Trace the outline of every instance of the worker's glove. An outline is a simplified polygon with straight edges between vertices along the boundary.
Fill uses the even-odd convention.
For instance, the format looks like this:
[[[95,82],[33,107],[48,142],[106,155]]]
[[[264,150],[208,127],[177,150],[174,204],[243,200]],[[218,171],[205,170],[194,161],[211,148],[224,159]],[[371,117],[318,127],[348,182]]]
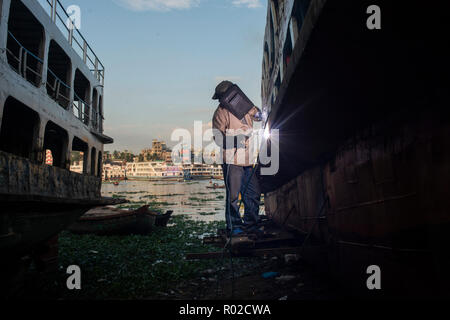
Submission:
[[[254,121],[259,122],[263,121],[263,115],[261,111],[259,111],[254,115],[253,119]]]
[[[249,113],[253,120],[254,121],[259,122],[263,121],[263,114],[259,108],[258,107],[254,107]]]

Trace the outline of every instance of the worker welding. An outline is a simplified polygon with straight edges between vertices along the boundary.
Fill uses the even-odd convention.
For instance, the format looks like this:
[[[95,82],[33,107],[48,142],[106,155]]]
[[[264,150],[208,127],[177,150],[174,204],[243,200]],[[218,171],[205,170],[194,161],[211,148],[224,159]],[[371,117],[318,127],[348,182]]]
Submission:
[[[272,301],[290,305],[297,316],[305,314],[299,300],[365,299],[377,302],[383,300],[450,299],[450,119],[448,115],[450,60],[448,35],[450,14],[444,1],[343,0],[339,1],[309,0],[0,0],[0,300],[130,300],[157,301],[147,309],[171,319],[209,318],[238,315],[282,317]],[[271,301],[266,303],[242,303],[249,300]]]
[[[216,133],[214,137],[215,141],[220,147],[223,158],[223,168],[226,190],[226,210],[225,215],[228,234],[232,236],[241,236],[247,233],[257,233],[262,231],[258,226],[260,222],[259,214],[261,191],[257,175],[258,166],[253,159],[253,153],[251,149],[254,130],[253,122],[263,122],[263,112],[255,106],[237,85],[229,81],[223,81],[216,87],[213,100],[219,100],[219,105],[212,118],[213,129]],[[240,213],[240,205],[244,203],[244,216],[242,220]],[[269,137],[266,132],[265,138]],[[241,203],[238,202],[241,196]]]

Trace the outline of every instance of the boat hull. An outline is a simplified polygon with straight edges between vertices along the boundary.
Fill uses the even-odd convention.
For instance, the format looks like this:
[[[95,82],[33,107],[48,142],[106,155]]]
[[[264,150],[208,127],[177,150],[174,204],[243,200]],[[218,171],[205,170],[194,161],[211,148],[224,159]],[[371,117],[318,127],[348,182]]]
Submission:
[[[97,177],[78,174],[60,168],[32,163],[27,159],[0,152],[0,204],[1,208],[0,215],[0,254],[4,257],[12,256],[19,257],[28,254],[65,229],[91,208],[103,205],[117,204],[124,201],[119,199],[101,198],[100,193],[101,180]],[[8,262],[7,258],[1,260],[0,265]]]
[[[69,231],[78,234],[93,234],[102,236],[107,235],[122,235],[137,234],[142,235],[149,234],[154,229],[157,220],[156,215],[149,211],[147,206],[146,206],[134,211],[130,211],[107,208],[103,210],[96,209],[88,213],[70,226]]]
[[[311,235],[306,245],[305,258],[316,262],[317,266],[330,273],[352,291],[368,293],[365,281],[368,277],[365,270],[373,264],[381,268],[383,276],[383,293],[395,296],[402,295],[422,296],[425,291],[438,296],[446,295],[450,279],[446,272],[450,266],[448,255],[450,247],[450,204],[447,183],[450,179],[450,123],[440,127],[426,124],[439,123],[439,115],[429,115],[407,124],[395,123],[387,133],[384,125],[373,126],[365,132],[349,141],[339,149],[335,157],[325,165],[316,166],[272,192],[267,193],[265,197],[266,213],[279,224],[305,235]]]
[[[381,1],[378,5],[398,20],[393,24],[386,23],[379,33],[357,26],[364,20],[363,15],[371,1],[318,1],[311,1],[288,61],[285,56],[289,38],[286,33],[298,15],[296,10],[284,5],[277,28],[280,33],[278,51],[271,54],[279,58],[265,69],[263,101],[270,104],[269,128],[279,130],[279,169],[275,174],[261,177],[261,184],[265,194],[266,213],[280,225],[296,231],[303,236],[308,235],[302,255],[357,294],[382,295],[391,297],[430,296],[448,296],[450,233],[450,199],[447,194],[450,177],[450,122],[448,116],[448,48],[440,39],[445,36],[443,24],[449,21],[445,10],[421,5],[415,2],[406,7],[395,1]],[[367,290],[368,269],[372,265],[381,269],[382,291]],[[420,34],[412,34],[400,18],[421,15]],[[266,36],[269,44],[273,33],[268,22]],[[288,1],[295,8],[306,2]],[[275,81],[281,72],[280,81]]]

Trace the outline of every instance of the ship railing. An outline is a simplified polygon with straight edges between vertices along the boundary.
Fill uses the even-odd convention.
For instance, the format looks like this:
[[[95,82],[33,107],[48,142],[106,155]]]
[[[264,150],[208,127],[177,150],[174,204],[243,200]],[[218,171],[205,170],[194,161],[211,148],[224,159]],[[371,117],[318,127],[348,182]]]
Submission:
[[[89,117],[90,104],[89,104],[82,99],[75,93],[74,94],[73,109],[73,113],[79,120],[88,125],[89,125],[90,115]]]
[[[55,24],[66,37],[67,40],[83,61],[101,84],[104,85],[105,68],[97,56],[78,29],[74,25],[71,18],[59,0],[45,0],[49,7],[49,16]]]
[[[48,69],[47,82],[47,89],[50,96],[64,108],[67,109],[70,104],[70,95],[71,87],[59,78],[57,77],[55,73]]]
[[[39,86],[42,80],[41,71],[44,63],[42,59],[38,57],[30,51],[25,48],[15,37],[10,31],[8,31],[8,45],[6,51],[8,58],[8,62],[12,68],[14,70],[20,75],[28,81],[36,86]],[[9,40],[13,40],[12,44]]]
[[[99,128],[99,120],[98,122],[99,116],[99,112],[94,109],[95,110],[92,110],[96,112],[93,112],[92,117],[92,127],[96,130],[100,129]]]

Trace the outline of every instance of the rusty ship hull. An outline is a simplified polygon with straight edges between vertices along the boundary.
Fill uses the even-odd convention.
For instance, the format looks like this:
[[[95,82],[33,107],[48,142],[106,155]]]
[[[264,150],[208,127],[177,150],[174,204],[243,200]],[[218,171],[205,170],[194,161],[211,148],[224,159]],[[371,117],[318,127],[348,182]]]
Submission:
[[[449,277],[446,273],[449,263],[450,202],[447,185],[450,178],[450,123],[447,110],[448,48],[443,31],[448,23],[445,10],[410,2],[405,6],[387,1],[269,1],[263,68],[262,97],[270,115],[268,122],[270,128],[279,130],[280,169],[275,176],[261,176],[265,197],[266,213],[279,224],[302,235],[310,235],[304,246],[303,257],[330,274],[346,288],[357,294],[396,297],[421,296],[448,296]],[[368,30],[366,9],[373,4],[379,5],[383,14],[382,30]],[[378,265],[382,273],[382,290],[375,292],[367,289],[368,266]],[[405,24],[405,16],[420,20],[420,28]]]

